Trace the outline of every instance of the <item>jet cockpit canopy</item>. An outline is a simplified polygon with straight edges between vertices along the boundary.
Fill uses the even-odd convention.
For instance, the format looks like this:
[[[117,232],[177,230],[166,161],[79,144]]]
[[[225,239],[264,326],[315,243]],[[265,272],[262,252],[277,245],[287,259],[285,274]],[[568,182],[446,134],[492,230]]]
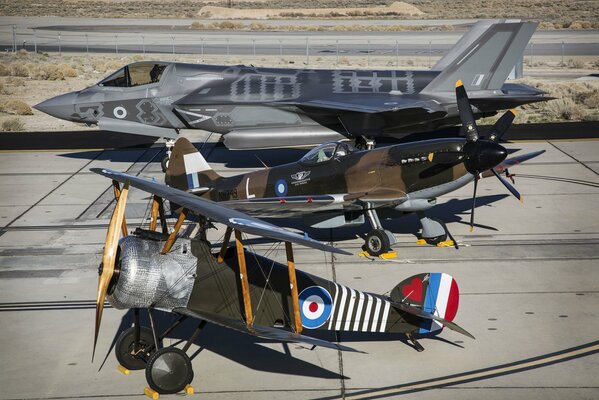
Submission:
[[[100,82],[98,85],[102,87],[120,87],[125,88],[130,87],[134,87],[151,84],[159,82],[168,63],[150,62],[141,62],[128,65],[120,69]]]

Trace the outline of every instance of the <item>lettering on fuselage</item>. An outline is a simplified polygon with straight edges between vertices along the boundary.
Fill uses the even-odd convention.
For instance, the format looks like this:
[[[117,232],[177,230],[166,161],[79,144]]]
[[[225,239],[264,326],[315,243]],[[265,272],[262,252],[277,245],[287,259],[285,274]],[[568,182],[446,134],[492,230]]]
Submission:
[[[296,75],[284,75],[262,74],[245,74],[231,84],[231,101],[277,101],[285,99],[295,99],[299,97],[300,93],[300,88]]]

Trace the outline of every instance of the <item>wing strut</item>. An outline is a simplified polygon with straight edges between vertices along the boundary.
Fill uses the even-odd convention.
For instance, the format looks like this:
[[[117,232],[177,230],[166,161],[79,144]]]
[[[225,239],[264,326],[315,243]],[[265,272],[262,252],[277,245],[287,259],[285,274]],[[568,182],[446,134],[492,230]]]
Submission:
[[[297,283],[295,267],[292,244],[291,242],[285,242],[288,270],[291,293],[293,310],[294,316],[295,330],[298,335],[302,332],[302,326],[299,305]]]
[[[149,229],[154,232],[156,229],[158,217],[160,218],[161,223],[161,227],[164,234],[168,234],[168,229],[167,225],[164,211],[163,200],[160,196],[153,195],[152,206],[150,220],[150,224]]]
[[[227,227],[223,240],[222,244],[221,249],[217,258],[217,263],[221,264],[224,260],[224,257],[227,250],[231,235],[232,231],[232,227]]]
[[[165,254],[169,252],[174,244],[177,237],[179,231],[186,217],[187,209],[183,208],[180,213],[177,221],[174,228],[173,232],[169,236],[160,254]]]
[[[115,199],[118,202],[121,192],[120,184],[117,180],[112,180],[113,187]],[[128,235],[126,221],[125,217],[123,217],[122,226],[121,224],[121,229],[123,237]]]
[[[242,232],[236,229],[235,232],[235,236],[237,255],[239,267],[241,286],[243,298],[245,314],[246,324],[250,328],[253,324],[253,316],[250,297],[248,276],[247,272],[245,256],[244,249],[242,241]]]

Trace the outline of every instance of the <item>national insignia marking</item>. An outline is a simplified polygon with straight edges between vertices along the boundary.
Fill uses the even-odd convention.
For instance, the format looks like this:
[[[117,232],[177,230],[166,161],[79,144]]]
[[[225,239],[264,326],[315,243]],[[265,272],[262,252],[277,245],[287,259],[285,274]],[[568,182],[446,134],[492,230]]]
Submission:
[[[332,298],[327,290],[319,286],[312,286],[303,290],[299,295],[299,302],[302,324],[303,327],[310,329],[316,329],[323,325],[330,317],[332,310]]]

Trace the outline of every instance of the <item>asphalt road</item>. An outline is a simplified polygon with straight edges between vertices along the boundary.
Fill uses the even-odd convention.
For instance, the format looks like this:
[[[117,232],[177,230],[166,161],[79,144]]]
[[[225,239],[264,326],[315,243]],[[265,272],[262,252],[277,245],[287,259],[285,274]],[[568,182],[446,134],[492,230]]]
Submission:
[[[512,169],[525,203],[514,201],[496,179],[484,179],[479,183],[475,232],[469,233],[467,224],[472,192],[472,184],[441,198],[428,215],[442,219],[461,245],[460,249],[416,246],[414,234],[419,225],[414,217],[382,221],[398,238],[398,258],[388,261],[370,260],[355,256],[334,256],[299,247],[295,250],[297,268],[362,290],[384,293],[409,275],[427,271],[444,271],[454,276],[460,286],[460,307],[455,321],[477,337],[471,341],[450,330],[419,341],[427,350],[418,354],[401,336],[340,334],[329,338],[365,352],[358,354],[265,341],[209,324],[192,346],[195,390],[204,399],[324,398],[481,399],[590,399],[599,397],[597,332],[599,328],[599,210],[596,206],[599,193],[599,141],[595,141],[523,142],[509,144],[509,149],[527,151],[546,149],[545,155]],[[140,398],[146,385],[143,370],[124,377],[116,371],[117,362],[109,347],[120,330],[131,322],[128,313],[108,308],[104,313],[95,364],[90,364],[98,263],[113,202],[110,181],[88,171],[92,167],[107,167],[162,180],[159,162],[164,151],[162,147],[136,147],[118,150],[10,151],[0,152],[0,285],[0,352],[4,364],[0,378],[0,399]],[[261,167],[253,152],[230,152],[199,131],[187,132],[188,137],[196,144],[219,174],[230,175]],[[355,254],[360,251],[363,229],[309,232]],[[148,194],[131,190],[126,216],[130,227],[140,223],[147,210]],[[301,157],[301,149],[260,151],[258,156],[271,166]],[[167,345],[187,337],[194,327],[189,323],[166,340]],[[209,239],[216,243],[224,230],[209,231]],[[263,255],[271,245],[261,244],[253,248]],[[279,260],[285,252],[270,253]],[[161,316],[158,323],[166,323],[169,316]]]
[[[442,55],[454,44],[465,31],[437,32],[283,32],[207,31],[189,30],[192,20],[84,19],[35,17],[0,17],[0,48],[12,49],[14,25],[16,43],[19,48],[50,52],[75,52],[164,53],[220,55],[307,55],[320,55],[330,53],[345,55],[362,55],[366,54],[395,56]],[[590,30],[580,31],[537,31],[526,49],[526,55],[599,55],[599,31]],[[322,25],[332,24],[330,20],[263,21],[268,24],[285,25],[301,24]],[[400,20],[362,21],[355,23],[401,24]],[[460,27],[473,22],[473,19],[448,21]]]

